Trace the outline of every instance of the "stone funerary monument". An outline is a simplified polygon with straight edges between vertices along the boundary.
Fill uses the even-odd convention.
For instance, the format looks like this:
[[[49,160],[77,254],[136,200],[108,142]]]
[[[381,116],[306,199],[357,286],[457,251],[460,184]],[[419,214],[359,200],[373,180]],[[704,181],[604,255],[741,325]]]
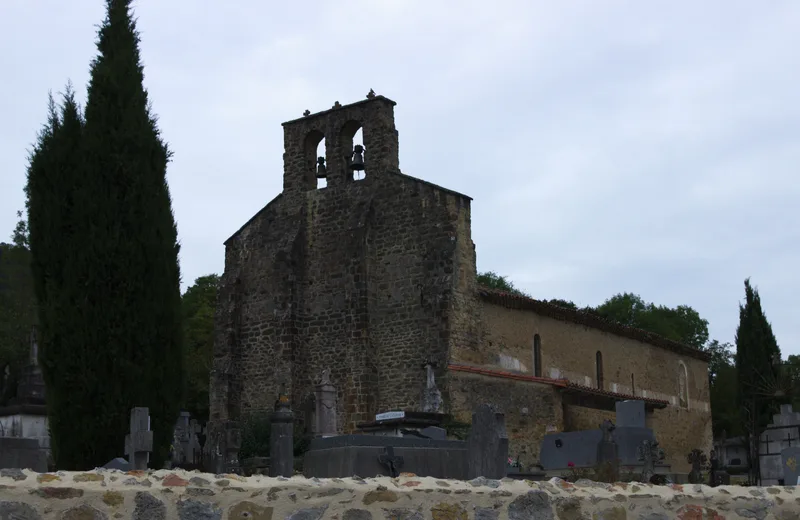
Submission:
[[[280,388],[285,388],[295,406],[297,431],[314,434],[313,401],[317,377],[327,368],[336,391],[336,421],[342,434],[355,431],[357,424],[373,420],[376,413],[394,410],[422,411],[427,381],[435,377],[444,411],[457,421],[469,422],[473,411],[484,402],[496,406],[506,417],[511,455],[528,464],[537,462],[545,433],[594,429],[602,420],[614,417],[615,402],[632,398],[645,401],[648,425],[654,429],[675,471],[689,471],[684,455],[693,448],[710,449],[711,429],[706,355],[685,345],[545,302],[477,287],[475,246],[471,237],[470,197],[399,172],[398,135],[394,122],[394,102],[371,92],[365,100],[344,106],[337,102],[331,109],[284,123],[283,190],[225,242],[225,265],[217,305],[209,435],[222,438],[225,425],[254,411],[271,411]],[[358,129],[363,132],[363,148],[352,143]],[[317,147],[324,140],[324,159],[317,158]],[[317,178],[326,178],[327,186],[318,189]]]

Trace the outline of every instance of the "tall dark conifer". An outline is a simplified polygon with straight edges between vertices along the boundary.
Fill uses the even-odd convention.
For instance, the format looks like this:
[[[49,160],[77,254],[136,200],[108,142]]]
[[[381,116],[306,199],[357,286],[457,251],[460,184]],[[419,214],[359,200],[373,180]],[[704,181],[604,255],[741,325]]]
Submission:
[[[74,427],[72,423],[76,417],[88,417],[91,412],[80,392],[75,392],[91,374],[90,367],[81,363],[82,357],[74,344],[74,328],[72,312],[75,306],[75,292],[79,284],[69,272],[72,261],[75,225],[73,206],[75,190],[79,189],[83,177],[82,144],[83,120],[72,89],[68,84],[60,111],[50,96],[48,121],[41,132],[29,159],[28,178],[26,187],[31,264],[38,311],[38,335],[41,365],[47,386],[47,399],[52,452],[57,461],[65,467],[75,467],[81,453],[74,451]]]
[[[42,347],[43,367],[49,391],[51,430],[59,469],[85,469],[100,465],[122,454],[131,406],[149,406],[155,438],[153,465],[159,465],[169,448],[183,388],[182,341],[177,233],[165,174],[170,152],[161,139],[144,88],[137,29],[130,10],[130,0],[107,0],[107,13],[98,35],[98,55],[92,63],[85,117],[79,147],[80,173],[69,188],[60,183],[50,200],[69,193],[62,223],[69,228],[60,238],[50,238],[52,227],[38,230],[39,239],[61,245],[62,258],[51,248],[42,258],[37,277],[45,295],[52,293],[48,286],[52,273],[62,271],[62,281],[51,290],[59,311],[52,318],[57,325]],[[60,155],[41,152],[49,146],[46,131],[32,163],[63,165]],[[56,121],[55,127],[66,126],[65,121]],[[43,220],[50,222],[56,219],[50,214]]]
[[[762,428],[768,424],[778,401],[776,391],[780,390],[775,362],[780,360],[780,350],[770,324],[763,311],[758,291],[750,285],[750,279],[745,279],[745,303],[740,305],[740,320],[736,333],[736,369],[738,380],[737,404],[742,412],[742,420],[749,439],[760,432]],[[758,457],[758,444],[751,440],[750,457]],[[758,466],[751,463],[752,469]],[[753,477],[759,478],[754,472]]]

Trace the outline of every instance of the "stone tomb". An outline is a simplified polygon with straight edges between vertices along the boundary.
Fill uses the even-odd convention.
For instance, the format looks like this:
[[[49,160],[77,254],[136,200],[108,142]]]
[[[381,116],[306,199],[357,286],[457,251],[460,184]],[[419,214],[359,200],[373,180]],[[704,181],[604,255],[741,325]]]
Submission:
[[[774,415],[772,423],[761,433],[759,450],[760,460],[761,485],[779,485],[782,481],[786,485],[794,485],[797,483],[786,480],[784,475],[785,467],[782,460],[782,451],[788,448],[800,446],[800,412],[794,411],[791,404],[780,406],[780,413]]]
[[[546,471],[565,470],[570,467],[581,468],[594,468],[598,463],[598,447],[603,440],[603,431],[599,428],[595,430],[588,430],[545,434],[543,439],[540,454],[540,463]],[[617,422],[613,431],[613,440],[616,445],[620,468],[628,471],[641,468],[643,464],[639,459],[638,449],[644,441],[656,442],[654,432],[645,425],[645,406],[643,401],[623,401],[616,404]],[[670,466],[663,464],[656,464],[656,473],[667,473]]]
[[[303,463],[305,477],[338,478],[353,476],[396,475],[403,471],[422,476],[465,480],[477,476],[497,479],[505,477],[508,454],[508,440],[505,433],[504,416],[487,405],[483,405],[473,415],[473,427],[468,441],[447,440],[439,426],[444,416],[440,414],[420,412],[392,412],[376,415],[376,421],[358,426],[366,433],[312,439]],[[484,447],[491,447],[491,453],[475,454],[471,446],[478,441]]]

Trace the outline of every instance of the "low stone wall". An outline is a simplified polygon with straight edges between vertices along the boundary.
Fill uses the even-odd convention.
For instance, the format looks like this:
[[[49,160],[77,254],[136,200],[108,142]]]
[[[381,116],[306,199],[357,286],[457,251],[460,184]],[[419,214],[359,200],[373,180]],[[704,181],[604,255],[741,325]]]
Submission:
[[[49,519],[72,520],[128,519],[141,520],[215,520],[220,519],[281,520],[549,520],[603,519],[607,520],[720,519],[759,519],[800,520],[800,494],[795,487],[750,488],[738,487],[711,488],[699,485],[661,487],[643,484],[602,484],[580,481],[573,485],[557,479],[546,482],[477,479],[469,482],[439,480],[404,474],[396,479],[387,478],[363,479],[357,477],[342,479],[269,478],[260,476],[215,475],[181,471],[123,472],[112,470],[77,473],[40,474],[17,470],[0,470],[0,519],[28,520]]]

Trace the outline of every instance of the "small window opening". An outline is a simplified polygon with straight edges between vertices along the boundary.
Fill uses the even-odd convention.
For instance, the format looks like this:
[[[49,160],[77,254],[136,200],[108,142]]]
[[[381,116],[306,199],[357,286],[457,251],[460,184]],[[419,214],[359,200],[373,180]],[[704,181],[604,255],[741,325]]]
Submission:
[[[327,187],[327,164],[325,160],[326,154],[326,140],[323,138],[317,146],[315,163],[316,185],[317,189],[322,189]]]
[[[353,149],[355,153],[358,149],[355,147],[360,146],[362,160],[366,163],[366,151],[364,147],[363,138],[363,133],[360,127],[354,135],[352,140],[353,144]],[[360,170],[356,169],[357,170],[353,170],[353,180],[363,180],[366,176],[364,168]]]
[[[631,394],[635,396],[635,381],[634,374],[632,374],[630,375],[631,387]]]
[[[604,388],[603,365],[602,353],[599,351],[597,351],[596,356],[596,370],[597,388],[601,390]]]
[[[535,334],[534,338],[533,353],[534,377],[541,377],[542,373],[541,348],[541,340],[539,334]]]

